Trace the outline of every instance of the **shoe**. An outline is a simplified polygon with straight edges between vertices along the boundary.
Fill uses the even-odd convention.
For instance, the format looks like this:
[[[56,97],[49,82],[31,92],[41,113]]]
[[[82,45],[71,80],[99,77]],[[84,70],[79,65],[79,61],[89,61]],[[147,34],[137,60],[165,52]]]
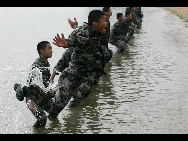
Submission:
[[[19,101],[23,101],[25,96],[27,92],[27,88],[25,85],[22,89],[21,87],[21,84],[17,84],[17,82],[14,86],[14,90],[16,91],[16,97]]]
[[[82,83],[80,87],[79,88],[79,92],[81,93],[81,97],[79,96],[78,98],[87,98],[91,92],[91,90],[92,88],[88,85],[86,83]]]

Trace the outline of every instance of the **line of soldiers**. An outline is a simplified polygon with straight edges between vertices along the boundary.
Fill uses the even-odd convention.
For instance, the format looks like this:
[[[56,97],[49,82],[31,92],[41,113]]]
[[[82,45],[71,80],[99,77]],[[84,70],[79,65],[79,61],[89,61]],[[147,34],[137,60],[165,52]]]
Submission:
[[[53,53],[51,44],[47,41],[43,41],[37,44],[37,49],[39,56],[32,65],[32,70],[28,80],[28,86],[22,86],[19,84],[14,84],[14,89],[16,92],[16,96],[19,101],[23,101],[26,96],[26,104],[37,120],[33,127],[40,127],[46,125],[47,118],[56,118],[68,103],[73,96],[73,101],[69,102],[71,107],[79,105],[82,99],[88,97],[94,84],[98,83],[101,76],[106,75],[104,71],[104,67],[111,59],[113,54],[112,50],[107,47],[109,42],[113,44],[118,47],[118,52],[122,52],[124,50],[125,44],[130,38],[134,32],[134,28],[141,26],[141,18],[138,18],[138,14],[135,14],[135,7],[131,7],[126,9],[126,18],[124,19],[122,14],[117,14],[118,22],[114,24],[114,25],[110,33],[110,23],[109,19],[112,14],[110,7],[104,7],[102,11],[98,10],[94,10],[89,13],[88,18],[88,23],[83,23],[83,26],[78,26],[78,23],[74,17],[74,21],[68,20],[71,27],[75,29],[70,35],[68,39],[65,39],[63,34],[55,36],[53,44],[59,47],[68,48],[63,54],[61,58],[58,62],[51,75],[50,72],[48,58],[51,58]],[[36,71],[41,72],[41,78],[43,82],[45,89],[43,89],[34,82],[34,78],[37,76]],[[53,83],[55,75],[58,75],[61,74],[59,78],[57,87],[48,89],[49,88],[49,84]],[[131,19],[134,24],[135,25],[131,25]],[[45,111],[50,114],[47,116]],[[132,17],[135,17],[135,23]],[[137,8],[138,13],[139,13],[139,8]],[[140,10],[141,13],[141,7]]]
[[[118,21],[114,24],[111,30],[110,37],[110,43],[117,47],[118,48],[118,52],[123,52],[125,48],[126,43],[129,41],[131,36],[133,36],[135,27],[136,28],[140,28],[141,26],[143,14],[141,12],[141,7],[127,7],[125,13],[125,19],[122,13],[118,13],[117,16]]]

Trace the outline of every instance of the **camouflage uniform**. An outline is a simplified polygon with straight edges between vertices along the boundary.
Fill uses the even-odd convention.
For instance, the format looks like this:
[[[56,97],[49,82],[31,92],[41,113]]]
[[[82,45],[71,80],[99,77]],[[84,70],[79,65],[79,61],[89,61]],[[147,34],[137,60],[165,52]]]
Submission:
[[[37,120],[35,124],[34,123],[34,127],[38,127],[42,126],[46,124],[47,118],[45,111],[44,113],[45,105],[46,101],[43,99],[50,99],[51,97],[49,93],[46,94],[39,86],[35,85],[30,85],[27,89],[26,98],[26,102],[28,106],[28,107]],[[51,74],[50,73],[50,68],[49,70],[50,65],[48,61],[46,65],[46,62],[42,59],[44,58],[40,57],[35,60],[35,61],[32,65],[32,69],[34,69],[39,68],[41,73],[42,73],[42,77],[43,83],[46,89],[48,87]],[[34,75],[33,74],[29,74],[31,75],[28,80],[29,84],[31,84],[33,80]],[[30,104],[31,104],[35,105],[36,109],[31,109],[29,105]]]
[[[126,35],[128,38],[129,40],[132,35],[133,37],[134,32],[134,29],[129,28],[130,25],[131,27],[131,18],[129,21],[126,16],[125,18],[124,16],[124,20],[122,24],[123,24],[123,28],[127,30],[124,32],[127,32],[127,35]]]
[[[93,84],[93,83],[89,83],[88,80],[86,83],[82,83],[79,88],[78,92],[74,95],[73,96],[74,100],[70,102],[70,106],[76,106],[80,103],[82,99],[86,97],[90,94]],[[113,53],[108,47],[108,43],[110,31],[110,23],[108,19],[107,18],[108,26],[107,25],[106,30],[105,35],[102,35],[102,39],[101,42],[102,46],[101,46],[103,51],[102,51],[104,58],[102,63],[105,65],[110,61]],[[73,52],[73,48],[68,48],[64,53],[61,58],[58,62],[56,66],[54,67],[54,71],[56,71],[56,74],[59,74],[59,72],[62,72],[65,68],[69,66],[69,62],[71,61],[71,55]],[[97,84],[99,80],[99,79],[102,75],[101,73],[105,74],[105,72],[101,72],[96,74],[95,73],[94,79],[94,84]],[[69,37],[70,37],[73,35],[71,34]]]
[[[129,23],[128,19],[126,18],[125,17],[124,21],[120,22],[118,21],[113,25],[110,35],[111,41],[110,39],[111,43],[111,44],[115,45],[118,49],[118,52],[123,52],[125,48],[126,43],[128,42],[130,38],[130,34],[126,34],[130,32]]]
[[[103,69],[104,71],[104,66],[111,60],[113,53],[113,51],[112,50],[108,48],[108,44],[110,33],[110,22],[106,17],[106,20],[108,24],[105,29],[106,31],[104,35],[102,35],[101,46],[102,44],[101,48],[102,46],[103,59],[102,63],[103,65]],[[90,94],[92,87],[93,86],[86,83],[82,83],[77,94],[73,96],[75,97],[74,98],[72,102],[71,100],[71,106],[76,106],[80,103],[82,98],[86,97]],[[98,73],[94,76],[94,84],[97,84],[98,83],[100,78],[102,75],[106,75],[106,74],[103,70],[102,72]]]
[[[63,70],[69,66],[69,62],[71,61],[71,56],[73,52],[73,48],[71,47],[72,48],[68,48],[63,54],[61,58],[58,62],[56,66],[55,66],[53,71],[57,72],[56,73],[56,75],[59,75],[62,71],[63,73]],[[74,99],[71,105],[78,105],[83,97],[82,96],[82,91],[83,93],[85,88],[82,86],[80,86],[80,87],[77,94],[72,96],[74,97]],[[88,93],[90,93],[91,89],[89,86]]]
[[[135,13],[140,19],[143,18],[143,15],[141,11],[141,7],[136,7]]]
[[[132,17],[131,22],[134,26],[135,24],[137,28],[140,28],[142,26],[141,22],[142,24],[142,19],[139,17],[141,13],[141,7],[136,7],[135,13],[134,11],[133,13],[131,12],[132,13]],[[130,7],[127,7],[125,12],[126,14],[126,11],[131,11]],[[136,19],[139,19],[140,21],[140,23],[138,23]]]
[[[72,59],[67,68],[62,72],[60,77],[59,78],[58,83],[60,88],[53,101],[47,111],[48,112],[49,112],[50,117],[56,117],[64,108],[70,100],[70,99],[77,90],[82,83],[87,83],[87,85],[92,86],[94,83],[95,75],[101,73],[103,69],[103,65],[102,63],[103,59],[103,55],[101,45],[102,35],[96,30],[90,26],[86,24],[83,25],[74,30],[70,38],[66,39],[68,43],[68,47],[74,47],[74,49],[72,55]]]
[[[69,62],[71,61],[71,56],[73,52],[73,48],[71,47],[72,48],[68,48],[63,54],[61,58],[56,65],[57,66],[55,66],[53,71],[56,71],[56,74],[59,75],[59,73],[63,72],[63,70],[69,66]]]
[[[132,22],[137,26],[135,27],[140,28],[142,25],[142,19],[137,16],[135,12],[133,13],[132,14]],[[136,19],[137,19],[141,22],[139,24]]]
[[[49,82],[51,74],[50,73],[50,68],[49,70],[50,65],[48,61],[46,65],[46,63],[41,56],[35,60],[35,61],[32,65],[31,69],[32,69],[29,74],[28,81],[28,85],[30,86],[25,86],[21,88],[21,86],[20,84],[16,84],[14,85],[14,89],[16,92],[16,96],[19,101],[23,101],[25,96],[26,98],[26,102],[28,107],[37,120],[35,124],[34,123],[34,127],[38,127],[46,125],[47,117],[44,111],[45,107],[49,105],[47,104],[45,104],[49,101],[53,101],[51,99],[53,96],[54,98],[55,92],[51,90],[49,90],[46,94],[43,89],[42,89],[37,85],[35,83],[35,77],[40,78],[40,80],[36,80],[39,81],[41,80],[42,85],[46,88],[49,86]],[[37,76],[41,74],[41,78]],[[46,101],[46,99],[50,99]],[[39,73],[36,73],[37,72]],[[31,106],[32,105],[34,106]]]

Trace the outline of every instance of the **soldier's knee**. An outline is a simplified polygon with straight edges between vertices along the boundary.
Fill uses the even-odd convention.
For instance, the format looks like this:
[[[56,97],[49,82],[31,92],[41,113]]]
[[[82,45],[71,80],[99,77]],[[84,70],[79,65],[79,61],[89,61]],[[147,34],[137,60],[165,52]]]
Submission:
[[[88,96],[91,92],[91,87],[86,84],[87,83],[82,83],[80,87],[79,86],[79,90],[81,93],[83,98],[87,98]]]

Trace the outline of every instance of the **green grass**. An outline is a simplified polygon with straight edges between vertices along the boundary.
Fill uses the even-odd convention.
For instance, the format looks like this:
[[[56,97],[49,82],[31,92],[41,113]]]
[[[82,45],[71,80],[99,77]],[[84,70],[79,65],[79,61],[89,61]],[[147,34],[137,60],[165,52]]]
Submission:
[[[168,8],[165,9],[168,10],[172,12],[177,15],[180,19],[185,19],[182,21],[187,22],[188,22],[188,18],[187,20],[182,14],[180,14],[176,11],[172,10]]]

